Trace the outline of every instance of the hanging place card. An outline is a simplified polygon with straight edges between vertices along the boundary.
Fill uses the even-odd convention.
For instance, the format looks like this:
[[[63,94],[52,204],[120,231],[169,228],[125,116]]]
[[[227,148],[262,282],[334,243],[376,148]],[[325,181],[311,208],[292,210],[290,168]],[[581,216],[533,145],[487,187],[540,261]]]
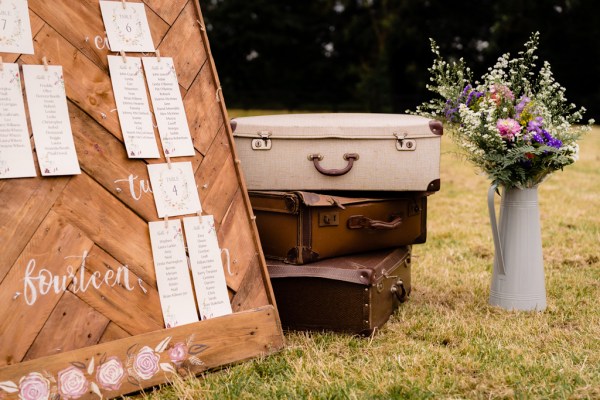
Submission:
[[[129,158],[160,158],[159,152],[155,137],[151,113],[147,95],[141,59],[137,57],[109,56],[108,59],[111,78],[120,124],[127,153]]]
[[[2,0],[0,3],[0,52],[28,54],[34,54],[34,52],[27,0]]]
[[[18,64],[10,63],[4,63],[0,72],[0,178],[35,177],[36,173],[28,130],[22,93],[20,76]]]
[[[170,157],[187,156],[193,156],[195,152],[191,137],[175,69],[173,59],[169,57],[142,57],[146,77],[164,153]]]
[[[23,74],[29,112],[39,165],[43,176],[72,175],[81,173],[74,144],[70,122],[64,85],[62,66],[23,65]]]
[[[184,245],[183,234],[180,220],[172,220],[167,222],[161,221],[149,222],[150,237],[159,295],[165,326],[169,328],[199,321],[195,304],[193,292]]]
[[[198,306],[202,319],[206,319],[233,313],[229,299],[222,260],[215,228],[213,215],[209,216],[184,218],[184,226],[193,278]]]
[[[190,214],[194,214],[201,211],[201,206],[192,166],[191,162],[177,162],[179,163],[161,164],[151,164],[147,165],[149,175],[157,211],[160,218]]]
[[[104,1],[100,0],[100,5],[102,16],[104,23],[109,44],[111,50],[117,52],[121,51],[132,52],[153,52],[155,50],[146,14],[144,3],[136,3],[116,1]]]

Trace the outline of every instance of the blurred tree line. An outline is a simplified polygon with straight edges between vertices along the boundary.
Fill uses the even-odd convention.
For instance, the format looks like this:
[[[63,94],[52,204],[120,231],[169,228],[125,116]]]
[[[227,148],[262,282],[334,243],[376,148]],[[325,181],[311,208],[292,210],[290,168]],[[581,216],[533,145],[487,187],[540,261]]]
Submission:
[[[403,112],[432,97],[425,87],[430,78],[427,71],[433,60],[428,38],[435,38],[445,58],[464,58],[479,77],[505,51],[515,56],[533,31],[541,31],[539,58],[550,62],[558,82],[567,88],[568,100],[588,109],[585,118],[600,119],[600,25],[597,21],[600,2],[592,0],[541,0],[533,1],[511,0],[282,0],[206,0],[201,2],[213,53],[228,106],[238,108],[273,108],[344,111]]]

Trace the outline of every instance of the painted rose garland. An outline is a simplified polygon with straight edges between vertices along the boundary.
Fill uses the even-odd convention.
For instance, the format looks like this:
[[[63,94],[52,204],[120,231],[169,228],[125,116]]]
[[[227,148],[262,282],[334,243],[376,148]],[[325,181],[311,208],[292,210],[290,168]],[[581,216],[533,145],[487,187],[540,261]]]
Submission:
[[[585,108],[577,110],[575,105],[567,102],[564,89],[554,80],[549,63],[545,61],[539,71],[535,71],[536,52],[539,41],[539,34],[534,32],[517,58],[510,58],[510,54],[504,54],[488,72],[482,76],[481,81],[474,81],[471,71],[462,60],[450,63],[443,60],[436,44],[432,39],[432,50],[436,58],[430,70],[432,83],[426,87],[441,96],[418,107],[416,113],[443,121],[452,137],[466,157],[489,177],[493,184],[506,187],[529,188],[536,186],[551,173],[575,162],[578,157],[578,146],[576,141],[595,122],[591,119],[587,126],[573,126],[581,121]]]
[[[208,347],[202,344],[193,344],[193,334],[184,342],[171,343],[172,337],[168,336],[155,347],[134,345],[128,351],[125,363],[116,356],[103,356],[97,361],[93,356],[88,364],[76,360],[53,376],[47,372],[31,372],[20,378],[18,384],[12,381],[0,382],[0,398],[5,398],[2,392],[21,400],[78,399],[91,392],[96,394],[99,398],[103,398],[102,391],[118,391],[125,381],[139,388],[141,381],[153,379],[159,372],[184,375],[190,366],[200,366],[205,364],[198,356]]]

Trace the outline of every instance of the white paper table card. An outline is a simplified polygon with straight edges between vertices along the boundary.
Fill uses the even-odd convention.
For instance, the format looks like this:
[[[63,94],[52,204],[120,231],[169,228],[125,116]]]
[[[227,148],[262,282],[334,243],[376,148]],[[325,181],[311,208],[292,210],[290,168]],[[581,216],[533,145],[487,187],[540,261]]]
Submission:
[[[194,156],[195,152],[191,137],[173,60],[169,57],[143,57],[143,63],[151,99],[164,153],[170,157],[187,156]]]
[[[30,21],[27,0],[2,0],[0,3],[0,52],[28,54],[34,54]]]
[[[110,49],[115,52],[123,51],[130,52],[154,52],[155,50],[147,17],[144,2],[137,3],[116,1],[101,1],[99,2]]]
[[[62,66],[23,65],[23,74],[30,118],[39,165],[43,176],[72,175],[81,173],[78,161],[71,128],[64,84],[63,71]]]
[[[191,162],[180,162],[176,163],[171,163],[151,164],[147,165],[150,181],[159,218],[194,214],[201,211],[201,206],[192,166]]]
[[[109,56],[108,60],[113,90],[118,112],[119,120],[127,153],[129,158],[159,158],[160,156],[155,136],[141,60],[139,57]]]
[[[153,258],[160,301],[165,325],[168,328],[199,321],[197,313],[184,245],[183,233],[180,220],[171,220],[167,222],[163,221],[149,222],[149,226]]]
[[[202,320],[232,313],[222,261],[215,228],[214,219],[212,215],[200,217],[190,217],[184,218],[184,226],[197,302]]]
[[[20,76],[18,64],[10,63],[4,63],[0,72],[0,178],[34,177],[36,174],[26,117],[22,93]]]

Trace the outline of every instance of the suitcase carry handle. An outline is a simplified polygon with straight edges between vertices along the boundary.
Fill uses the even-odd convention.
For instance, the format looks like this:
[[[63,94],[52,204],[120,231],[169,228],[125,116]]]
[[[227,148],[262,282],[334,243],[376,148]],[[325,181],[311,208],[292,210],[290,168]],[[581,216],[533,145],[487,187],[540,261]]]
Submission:
[[[345,174],[349,172],[353,166],[353,162],[359,159],[359,155],[356,153],[345,153],[343,157],[348,163],[345,168],[341,169],[326,169],[321,166],[319,162],[325,157],[320,154],[309,154],[307,158],[309,161],[313,161],[313,163],[318,172],[324,175],[331,176],[340,176]]]
[[[362,229],[385,230],[392,230],[398,228],[402,223],[402,218],[398,217],[389,222],[382,221],[369,218],[362,215],[355,215],[348,218],[347,223],[347,227],[350,229]]]

